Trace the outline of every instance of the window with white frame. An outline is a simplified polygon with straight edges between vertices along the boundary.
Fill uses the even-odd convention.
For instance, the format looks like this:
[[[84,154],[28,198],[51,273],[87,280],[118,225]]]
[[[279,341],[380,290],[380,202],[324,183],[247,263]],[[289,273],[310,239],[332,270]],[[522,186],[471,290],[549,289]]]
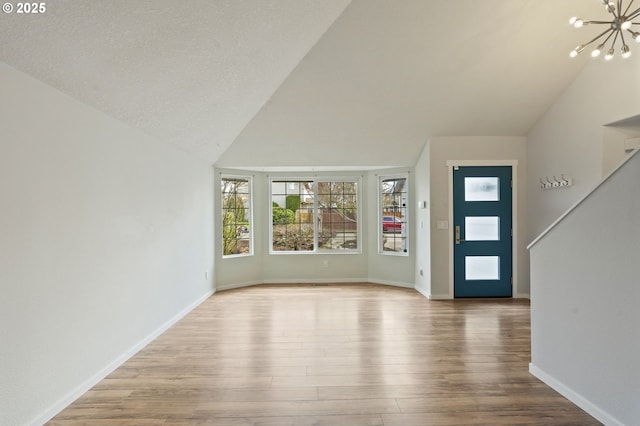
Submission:
[[[358,196],[359,179],[271,179],[271,252],[325,252],[356,252],[360,250]]]
[[[247,177],[221,176],[221,182],[222,234],[222,252],[224,257],[252,254],[252,221],[251,178]]]
[[[408,255],[408,175],[402,175],[400,176],[379,176],[379,210],[380,214],[379,231],[379,242],[380,252],[384,254],[391,254]]]

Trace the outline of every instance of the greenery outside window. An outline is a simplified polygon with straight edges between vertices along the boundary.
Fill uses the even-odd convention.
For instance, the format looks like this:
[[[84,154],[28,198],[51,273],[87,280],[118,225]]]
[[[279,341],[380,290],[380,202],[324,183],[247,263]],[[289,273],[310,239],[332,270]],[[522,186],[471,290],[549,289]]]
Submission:
[[[358,252],[360,247],[359,243],[358,180],[306,179],[272,179],[271,184],[271,252],[324,252]]]
[[[379,227],[379,242],[380,252],[384,254],[408,255],[408,178],[406,174],[401,176],[383,176],[379,177],[379,210],[380,214]]]
[[[222,208],[222,249],[223,257],[251,255],[253,251],[252,242],[251,180],[249,177],[222,176],[221,180]]]

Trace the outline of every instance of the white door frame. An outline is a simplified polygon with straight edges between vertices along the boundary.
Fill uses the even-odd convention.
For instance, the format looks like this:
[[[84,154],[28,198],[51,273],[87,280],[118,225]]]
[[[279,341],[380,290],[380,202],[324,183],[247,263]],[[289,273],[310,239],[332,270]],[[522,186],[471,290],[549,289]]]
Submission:
[[[512,297],[516,298],[518,294],[518,260],[517,251],[518,245],[517,198],[517,190],[518,186],[517,175],[518,160],[447,160],[446,163],[448,176],[449,228],[449,299],[454,299],[454,240],[452,232],[454,228],[453,224],[454,220],[453,215],[453,173],[454,167],[475,166],[511,166],[512,170],[512,228],[513,232],[512,239],[512,257],[513,267],[512,274],[513,278],[512,289]]]

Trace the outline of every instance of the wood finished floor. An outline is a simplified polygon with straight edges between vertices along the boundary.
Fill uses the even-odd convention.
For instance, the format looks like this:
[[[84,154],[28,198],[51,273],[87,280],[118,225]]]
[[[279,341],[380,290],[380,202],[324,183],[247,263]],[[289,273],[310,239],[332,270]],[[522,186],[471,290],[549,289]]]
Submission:
[[[366,284],[317,286],[262,286],[218,292],[48,423],[52,425],[109,424],[198,425],[305,425],[386,426],[441,425],[594,425],[601,424],[528,373],[530,357],[530,307],[526,299],[430,301],[413,290]]]

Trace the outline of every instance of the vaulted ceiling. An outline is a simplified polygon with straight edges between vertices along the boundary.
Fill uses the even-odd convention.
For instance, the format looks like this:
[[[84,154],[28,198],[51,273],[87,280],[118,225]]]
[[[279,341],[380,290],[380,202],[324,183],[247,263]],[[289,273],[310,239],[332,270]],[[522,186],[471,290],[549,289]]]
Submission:
[[[0,18],[0,60],[115,118],[218,166],[263,169],[294,167],[333,167],[364,168],[413,165],[427,139],[439,135],[524,135],[584,66],[587,56],[571,60],[567,52],[592,34],[571,28],[566,21],[574,14],[595,18],[605,13],[598,0],[397,0],[187,0],[116,0],[106,1],[60,0],[48,3],[44,15],[3,14]]]

